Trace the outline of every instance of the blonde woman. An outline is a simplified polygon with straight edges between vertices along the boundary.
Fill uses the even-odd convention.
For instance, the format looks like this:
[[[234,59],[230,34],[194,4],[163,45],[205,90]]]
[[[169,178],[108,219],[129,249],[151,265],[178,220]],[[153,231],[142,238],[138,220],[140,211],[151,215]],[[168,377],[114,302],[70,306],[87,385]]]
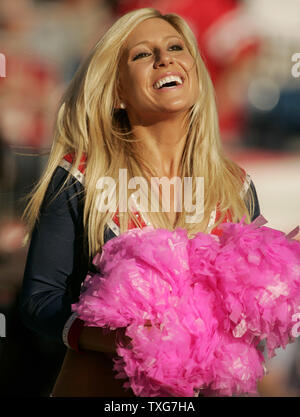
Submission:
[[[32,234],[24,278],[21,307],[25,323],[34,330],[66,344],[68,348],[63,366],[53,391],[53,396],[130,396],[134,393],[122,389],[123,382],[114,378],[112,359],[116,348],[114,331],[106,334],[100,328],[86,327],[71,311],[71,304],[78,299],[81,284],[92,265],[91,261],[106,241],[133,227],[142,227],[147,224],[172,230],[177,227],[184,227],[192,238],[198,231],[219,234],[218,224],[228,220],[237,221],[245,215],[248,223],[259,215],[259,209],[255,189],[248,175],[238,166],[224,155],[219,136],[217,115],[212,84],[198,50],[194,36],[185,21],[177,15],[162,15],[156,10],[148,8],[131,12],[117,20],[94,48],[75,76],[64,96],[58,114],[55,136],[47,167],[29,202],[24,214]],[[160,200],[158,211],[142,210],[133,189],[121,187],[119,174],[121,169],[127,170],[127,181],[134,177],[143,178],[150,187],[151,178],[204,178],[202,215],[195,222],[187,221],[184,204],[181,211],[173,208],[179,194],[179,186],[170,188],[170,209],[164,211]],[[126,210],[101,210],[99,178],[110,178],[116,186],[117,195],[128,196]],[[193,181],[192,188],[193,202],[197,197],[198,189]]]

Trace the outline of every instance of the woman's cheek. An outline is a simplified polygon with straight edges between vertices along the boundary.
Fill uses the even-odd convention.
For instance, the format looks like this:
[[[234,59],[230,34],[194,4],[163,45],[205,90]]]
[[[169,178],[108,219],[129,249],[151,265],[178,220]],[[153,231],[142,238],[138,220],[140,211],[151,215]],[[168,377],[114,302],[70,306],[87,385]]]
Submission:
[[[193,58],[191,57],[187,57],[184,62],[185,62],[185,68],[188,73],[190,73],[193,69],[195,66],[195,62]]]

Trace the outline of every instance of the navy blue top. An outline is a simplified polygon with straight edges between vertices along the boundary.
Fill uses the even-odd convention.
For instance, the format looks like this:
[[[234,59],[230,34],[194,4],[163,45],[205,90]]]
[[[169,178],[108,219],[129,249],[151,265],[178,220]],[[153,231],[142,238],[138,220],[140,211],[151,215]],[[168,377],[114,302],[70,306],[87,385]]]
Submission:
[[[87,254],[87,243],[84,238],[83,227],[84,191],[83,185],[72,177],[57,198],[53,199],[67,177],[68,171],[58,166],[51,180],[41,207],[39,220],[34,227],[28,252],[24,274],[20,300],[20,310],[23,321],[30,329],[50,338],[62,343],[62,332],[65,324],[72,313],[71,304],[77,301],[80,293],[80,287],[88,272],[92,267],[92,261]],[[255,212],[252,221],[260,214],[260,210],[255,188],[252,181],[250,185],[254,192],[255,202]],[[107,227],[104,236],[105,242],[116,236],[111,229]]]

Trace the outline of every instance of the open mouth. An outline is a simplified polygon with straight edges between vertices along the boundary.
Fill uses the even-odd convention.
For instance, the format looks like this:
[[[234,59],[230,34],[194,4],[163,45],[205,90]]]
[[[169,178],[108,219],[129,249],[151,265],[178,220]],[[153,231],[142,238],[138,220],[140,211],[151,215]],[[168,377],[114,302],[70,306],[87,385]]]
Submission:
[[[153,88],[156,89],[168,88],[177,86],[183,84],[183,80],[181,77],[173,75],[171,75],[163,78],[154,83]]]

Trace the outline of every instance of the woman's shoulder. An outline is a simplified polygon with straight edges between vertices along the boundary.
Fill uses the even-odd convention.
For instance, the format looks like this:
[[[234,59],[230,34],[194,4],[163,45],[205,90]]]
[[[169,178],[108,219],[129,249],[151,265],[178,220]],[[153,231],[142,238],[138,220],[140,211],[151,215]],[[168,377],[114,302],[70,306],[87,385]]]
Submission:
[[[84,187],[85,165],[86,157],[84,156],[77,169],[74,168],[74,156],[70,153],[64,155],[64,156],[56,168],[54,172],[47,188],[41,208],[42,212],[49,212],[49,210],[54,210],[58,212],[65,211],[66,206],[73,210],[74,206],[78,206],[79,202],[81,204],[84,193]]]
[[[250,192],[253,196],[254,210],[251,219],[252,222],[260,213],[260,208],[255,186],[250,175],[243,167],[239,166],[240,170],[241,180],[242,185],[240,191],[240,195],[242,199],[244,199],[247,208],[250,212],[249,197]],[[221,216],[221,212],[219,209],[218,204],[215,209],[211,213],[209,222],[208,227],[212,234],[220,235],[223,232],[217,227],[211,230],[212,226],[219,220]],[[232,218],[230,210],[228,209],[223,219],[222,223],[231,222]]]
[[[76,158],[74,153],[68,153],[63,156],[63,157],[60,163],[59,162],[59,167],[64,169],[65,172],[69,173],[78,181],[84,186],[85,178],[85,173],[86,167],[87,157],[85,153],[82,154],[79,164],[77,168],[74,165]]]
[[[240,195],[244,200],[246,204],[247,207],[249,203],[250,194],[252,195],[254,206],[254,211],[252,219],[253,220],[259,215],[260,211],[259,203],[255,185],[249,173],[247,173],[245,169],[241,167],[240,167],[242,171],[243,175],[242,179],[243,183],[240,193]]]
[[[251,186],[252,180],[250,175],[244,168],[240,167],[242,174],[241,173],[242,187],[240,193],[240,195],[243,199],[247,194],[247,192],[249,192]]]

